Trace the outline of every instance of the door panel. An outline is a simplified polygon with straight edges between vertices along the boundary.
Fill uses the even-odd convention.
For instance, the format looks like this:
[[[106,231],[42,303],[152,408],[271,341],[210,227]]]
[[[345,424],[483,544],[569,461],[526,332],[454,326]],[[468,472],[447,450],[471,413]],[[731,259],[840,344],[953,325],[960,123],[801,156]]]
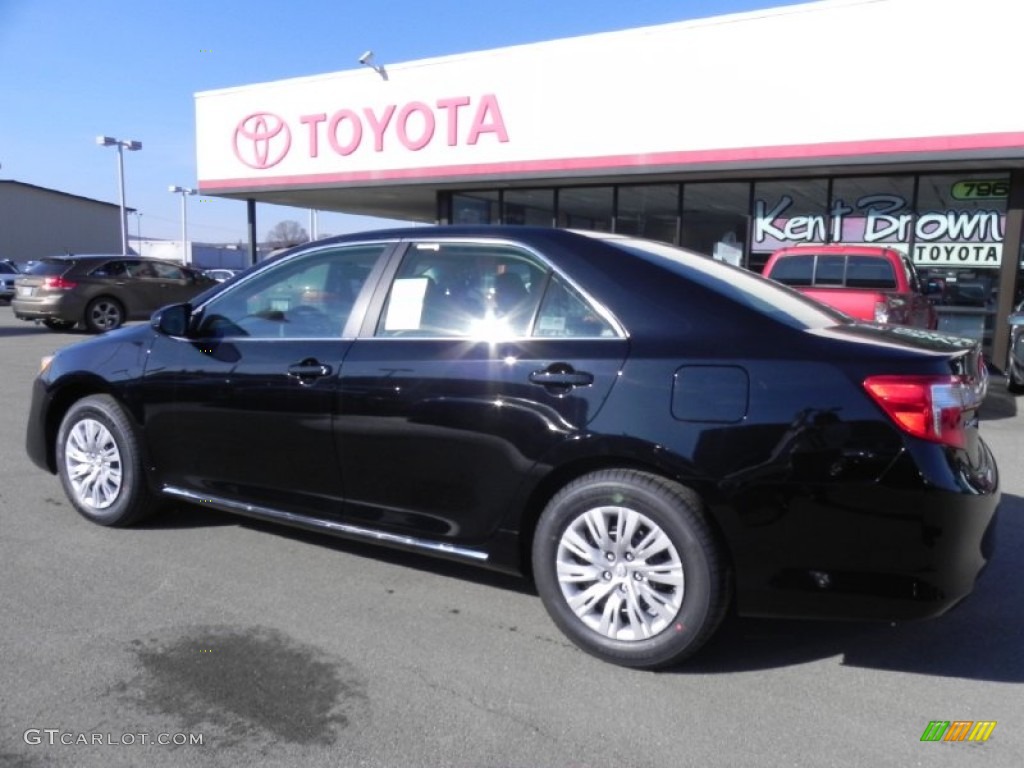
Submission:
[[[379,322],[364,327],[373,335],[358,339],[347,356],[342,370],[335,426],[337,450],[346,474],[346,517],[350,522],[408,535],[470,544],[493,535],[523,479],[542,455],[556,443],[578,437],[603,404],[618,375],[627,352],[627,342],[617,325],[547,266],[538,255],[507,243],[441,242],[411,243],[389,285],[386,300],[378,302]]]
[[[571,340],[541,339],[494,343],[428,339],[367,339],[357,341],[345,359],[341,381],[338,416],[335,426],[337,449],[346,475],[347,515],[351,521],[420,536],[467,542],[480,541],[494,532],[519,484],[540,457],[554,444],[580,436],[599,410],[616,379],[627,351],[624,339]]]
[[[340,340],[290,340],[206,339],[199,341],[159,337],[153,347],[144,380],[147,446],[154,465],[161,467],[163,482],[197,492],[230,497],[278,508],[321,514],[335,514],[344,490],[331,435],[331,421],[337,371],[351,342]]]
[[[197,310],[188,338],[157,337],[144,376],[148,449],[156,466],[161,466],[164,482],[190,490],[314,516],[337,516],[345,488],[331,429],[340,367],[353,342],[347,328],[360,322],[362,307],[383,264],[388,244],[313,247],[233,285]],[[202,442],[192,439],[195,434],[204,434]]]

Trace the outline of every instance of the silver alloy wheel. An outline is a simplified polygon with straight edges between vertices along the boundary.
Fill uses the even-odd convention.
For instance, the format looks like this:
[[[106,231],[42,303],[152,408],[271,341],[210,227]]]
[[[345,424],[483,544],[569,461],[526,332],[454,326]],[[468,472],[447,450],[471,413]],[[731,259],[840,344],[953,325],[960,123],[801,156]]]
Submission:
[[[106,509],[116,502],[121,491],[123,479],[121,455],[114,437],[104,424],[96,420],[86,418],[76,423],[68,433],[65,445],[65,465],[67,476],[77,500],[82,505],[99,510]]]
[[[111,330],[119,327],[122,323],[122,311],[119,305],[112,301],[108,300],[101,300],[94,303],[89,309],[89,319],[92,327],[102,330]]]
[[[557,551],[557,580],[568,606],[587,627],[612,640],[637,641],[653,637],[671,625],[680,611],[684,594],[684,576],[681,558],[668,535],[648,517],[634,510],[618,506],[603,506],[588,510],[571,522],[560,538]]]

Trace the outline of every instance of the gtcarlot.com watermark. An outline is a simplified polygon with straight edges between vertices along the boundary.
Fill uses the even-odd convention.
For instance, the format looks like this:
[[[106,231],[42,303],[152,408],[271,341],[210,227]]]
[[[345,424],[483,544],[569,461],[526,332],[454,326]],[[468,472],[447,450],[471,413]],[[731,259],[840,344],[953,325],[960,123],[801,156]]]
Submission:
[[[145,745],[174,746],[194,746],[203,744],[203,733],[155,733],[145,732],[116,734],[112,732],[74,732],[51,728],[30,728],[23,732],[23,741],[29,745],[41,745],[122,746]]]

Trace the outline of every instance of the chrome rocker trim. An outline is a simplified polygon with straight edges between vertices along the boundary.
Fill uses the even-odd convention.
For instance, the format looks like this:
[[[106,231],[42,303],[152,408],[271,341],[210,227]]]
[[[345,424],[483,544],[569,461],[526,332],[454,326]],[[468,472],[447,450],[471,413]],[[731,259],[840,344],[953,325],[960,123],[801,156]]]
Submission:
[[[380,543],[443,554],[480,562],[488,560],[488,553],[440,542],[390,533],[332,521],[239,502],[214,496],[198,494],[192,491],[171,486],[165,486],[160,490],[163,494],[194,503],[212,507],[228,512],[264,521],[282,523],[290,526],[373,543]]]

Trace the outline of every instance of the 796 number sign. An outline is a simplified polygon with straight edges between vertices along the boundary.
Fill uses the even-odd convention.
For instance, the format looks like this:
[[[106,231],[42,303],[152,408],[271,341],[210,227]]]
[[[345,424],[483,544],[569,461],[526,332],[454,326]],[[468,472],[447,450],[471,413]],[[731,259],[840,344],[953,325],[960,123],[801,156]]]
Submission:
[[[971,200],[1002,199],[1007,197],[1009,192],[1009,183],[1005,181],[981,180],[969,180],[955,183],[952,188],[952,197],[957,200]]]

